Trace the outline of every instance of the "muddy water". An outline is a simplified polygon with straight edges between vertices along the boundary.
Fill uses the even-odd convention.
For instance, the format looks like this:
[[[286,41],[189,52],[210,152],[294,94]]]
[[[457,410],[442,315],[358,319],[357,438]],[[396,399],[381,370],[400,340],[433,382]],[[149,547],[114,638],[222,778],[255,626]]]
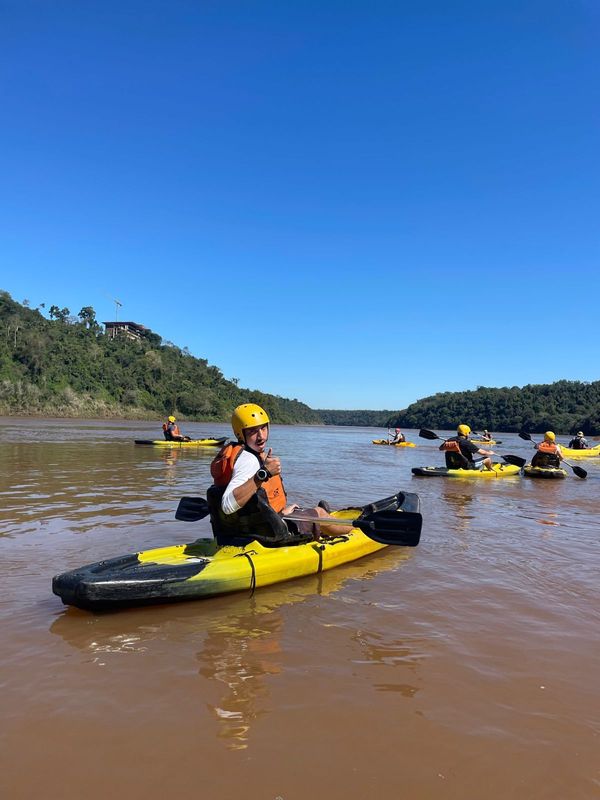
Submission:
[[[345,800],[366,797],[575,800],[600,797],[599,511],[600,461],[577,462],[589,471],[588,481],[535,482],[520,478],[477,482],[412,478],[410,466],[441,463],[435,444],[419,440],[417,449],[375,447],[369,442],[381,433],[372,429],[273,427],[271,444],[284,461],[286,485],[292,499],[305,505],[324,497],[339,505],[372,501],[402,488],[420,492],[425,520],[421,546],[408,552],[392,548],[325,574],[241,595],[99,615],[65,608],[50,590],[52,575],[81,564],[158,545],[192,540],[207,531],[206,525],[176,522],[172,515],[180,495],[201,493],[208,484],[209,453],[135,447],[132,439],[152,437],[156,431],[147,423],[2,419],[0,438],[1,663],[0,794],[11,800],[40,796],[94,800],[110,794],[148,800],[186,797],[303,800],[310,797]],[[187,425],[184,430],[196,436],[227,433],[225,425]],[[500,451],[526,456],[529,446],[506,434]]]

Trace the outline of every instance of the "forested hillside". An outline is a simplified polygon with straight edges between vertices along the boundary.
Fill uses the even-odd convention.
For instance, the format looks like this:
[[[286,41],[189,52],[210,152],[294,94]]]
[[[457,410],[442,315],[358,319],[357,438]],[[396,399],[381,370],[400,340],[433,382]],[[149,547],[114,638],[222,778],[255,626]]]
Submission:
[[[487,429],[491,431],[517,431],[542,432],[549,429],[561,434],[570,434],[580,430],[589,435],[600,435],[600,381],[588,383],[562,380],[555,383],[507,388],[491,388],[481,387],[473,391],[440,393],[420,400],[389,418],[385,424],[414,428],[453,429],[458,423],[465,422],[474,430]]]
[[[364,410],[313,410],[303,403],[239,387],[236,381],[226,380],[218,368],[166,341],[147,328],[140,342],[106,335],[91,306],[82,307],[77,316],[58,306],[32,308],[14,301],[7,292],[0,291],[0,414],[37,414],[63,416],[117,416],[146,419],[174,412],[182,418],[211,421],[228,420],[233,407],[242,402],[256,402],[265,407],[276,423],[321,424],[388,427],[454,429],[459,422],[466,422],[475,430],[544,432],[547,428],[566,435],[581,429],[588,435],[600,435],[600,382],[561,381],[547,385],[495,388],[481,387],[474,391],[441,393],[419,400],[400,412]]]
[[[328,425],[349,426],[371,426],[378,427],[385,426],[388,420],[394,412],[390,411],[354,410],[343,410],[319,409],[315,411],[319,416],[324,424]]]
[[[83,307],[77,316],[72,316],[69,309],[52,305],[47,311],[42,304],[37,310],[15,302],[7,292],[0,291],[0,414],[39,414],[65,416],[124,416],[132,418],[148,418],[173,413],[189,419],[213,421],[228,420],[232,409],[241,402],[257,402],[265,408],[276,423],[321,423],[319,415],[301,402],[241,388],[233,381],[226,380],[218,368],[161,339],[156,333],[146,330],[141,341],[132,341],[122,337],[111,338],[105,334],[91,306]]]

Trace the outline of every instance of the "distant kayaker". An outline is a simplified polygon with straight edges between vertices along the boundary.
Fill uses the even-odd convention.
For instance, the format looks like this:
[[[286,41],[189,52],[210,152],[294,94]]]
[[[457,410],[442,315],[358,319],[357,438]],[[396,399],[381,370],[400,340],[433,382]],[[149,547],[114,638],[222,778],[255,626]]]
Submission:
[[[176,419],[172,414],[168,418],[167,422],[163,423],[163,431],[165,440],[170,441],[191,441],[191,437],[182,435],[179,428],[176,424]]]
[[[571,449],[588,449],[588,444],[586,440],[582,431],[579,431],[573,439],[569,443],[568,447]]]
[[[283,517],[295,513],[315,518],[327,516],[330,511],[327,503],[322,500],[317,508],[301,508],[296,504],[289,504],[282,480],[280,459],[272,454],[272,448],[266,449],[270,428],[270,421],[266,411],[256,404],[248,403],[237,407],[232,414],[232,427],[237,441],[224,446],[210,465],[214,483],[207,493],[213,530],[219,544],[240,544],[254,540],[278,543],[289,541],[293,544],[294,535],[301,534],[303,539],[309,537],[318,538],[320,534],[340,535],[351,530],[351,526],[316,526],[311,522],[285,522]]]
[[[402,443],[406,442],[406,439],[400,428],[395,428],[394,437],[390,440],[390,444],[395,444]],[[388,429],[388,438],[390,434],[390,432]]]
[[[486,430],[488,429],[484,430],[481,438],[485,441],[492,441],[493,439],[493,435]]]
[[[493,451],[478,448],[473,442],[469,441],[470,427],[464,423],[457,426],[457,435],[446,440],[439,448],[445,455],[445,461],[447,469],[475,469],[479,470],[483,469],[492,470],[493,468],[490,456],[494,455]]]
[[[535,443],[536,452],[532,458],[531,463],[532,467],[547,467],[556,468],[560,467],[560,461],[564,458],[560,446],[555,443],[556,438],[555,433],[551,431],[547,431],[544,435],[544,440],[539,443]]]

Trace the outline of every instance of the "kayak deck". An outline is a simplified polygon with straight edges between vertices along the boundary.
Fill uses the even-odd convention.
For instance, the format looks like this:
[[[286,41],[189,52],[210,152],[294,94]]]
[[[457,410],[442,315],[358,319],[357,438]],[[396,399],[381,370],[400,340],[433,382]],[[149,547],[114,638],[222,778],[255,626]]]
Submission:
[[[520,468],[512,464],[493,463],[493,470],[465,469],[451,469],[444,467],[439,467],[433,466],[412,468],[412,474],[419,477],[435,477],[488,479],[515,476],[520,473]]]
[[[135,445],[143,445],[163,447],[220,447],[227,441],[227,437],[223,437],[221,438],[210,438],[186,441],[160,440],[149,440],[135,439]]]

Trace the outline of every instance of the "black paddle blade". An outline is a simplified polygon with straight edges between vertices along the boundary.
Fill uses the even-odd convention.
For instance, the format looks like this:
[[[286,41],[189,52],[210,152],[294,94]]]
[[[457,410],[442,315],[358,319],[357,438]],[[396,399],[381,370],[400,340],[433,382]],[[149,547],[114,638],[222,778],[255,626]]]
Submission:
[[[422,515],[417,512],[407,512],[391,510],[374,512],[352,522],[354,526],[358,528],[367,536],[380,544],[414,547],[419,544],[422,525]]]
[[[196,497],[182,497],[175,514],[175,519],[182,521],[198,521],[209,515],[209,507],[207,502],[204,498]]]
[[[527,441],[532,441],[532,439],[531,435],[525,432],[522,431],[518,433],[518,435],[519,437]]]
[[[568,464],[572,469],[575,475],[582,479],[586,479],[587,475],[587,471],[583,468]],[[563,462],[566,463],[568,462]]]
[[[523,468],[527,462],[526,463],[526,459],[512,455],[508,454],[500,456],[508,463],[514,465],[520,468]]]
[[[431,440],[439,439],[442,437],[440,437],[432,431],[425,429],[421,429],[419,432],[419,437]]]

